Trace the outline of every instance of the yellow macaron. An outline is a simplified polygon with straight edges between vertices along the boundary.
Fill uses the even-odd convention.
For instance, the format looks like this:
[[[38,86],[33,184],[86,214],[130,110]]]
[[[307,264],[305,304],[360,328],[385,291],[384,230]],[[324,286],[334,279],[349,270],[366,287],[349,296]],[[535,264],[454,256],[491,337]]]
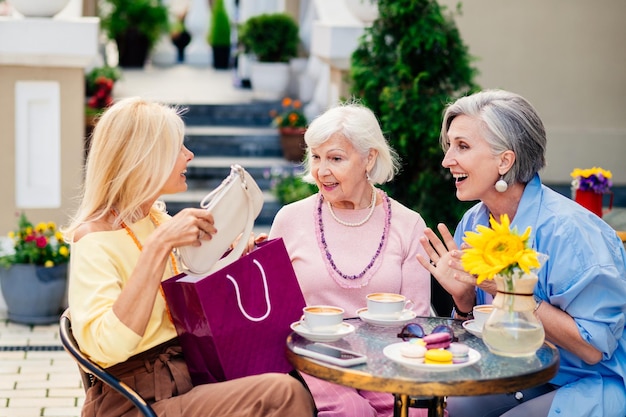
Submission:
[[[450,351],[443,349],[428,349],[424,357],[424,364],[447,365],[452,364],[453,355]]]

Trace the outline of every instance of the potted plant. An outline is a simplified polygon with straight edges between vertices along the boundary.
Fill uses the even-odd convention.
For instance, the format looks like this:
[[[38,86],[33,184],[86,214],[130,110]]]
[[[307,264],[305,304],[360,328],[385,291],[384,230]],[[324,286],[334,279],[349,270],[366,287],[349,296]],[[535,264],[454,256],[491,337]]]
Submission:
[[[114,40],[117,44],[119,56],[119,67],[143,67],[149,52],[159,39],[162,34],[169,31],[168,9],[163,5],[162,0],[105,0],[100,11],[101,26],[109,39]]]
[[[296,166],[291,169],[280,168],[274,168],[265,172],[263,177],[270,179],[270,188],[273,193],[281,204],[285,205],[305,198],[318,192],[317,185],[303,181],[302,176],[302,166]]]
[[[177,17],[170,31],[170,37],[173,43],[177,50],[177,62],[181,63],[185,61],[185,56],[184,52],[186,47],[190,44],[191,40],[191,35],[185,24],[186,13],[188,12],[184,11],[181,15]]]
[[[302,111],[302,103],[298,100],[294,100],[286,96],[282,101],[282,109],[280,113],[274,109],[269,113],[272,118],[272,125],[279,129],[281,145],[284,158],[293,162],[301,162],[304,158],[306,147],[304,140],[304,134],[306,130],[307,122],[306,117]]]
[[[296,57],[298,53],[299,37],[299,28],[297,23],[290,15],[283,13],[273,13],[254,16],[245,21],[239,28],[239,42],[245,53],[252,54],[257,60],[251,64],[250,76],[253,93],[257,99],[268,100],[277,100],[285,94],[289,83],[289,60]]]
[[[34,226],[22,212],[19,217],[17,230],[9,233],[4,245],[0,249],[0,286],[8,308],[8,316],[9,320],[25,324],[49,324],[57,321],[64,306],[67,278],[67,269],[70,253],[69,245],[64,241],[54,222],[40,223]]]
[[[207,41],[212,48],[213,58],[213,66],[217,69],[226,69],[229,67],[231,46],[231,25],[229,17],[224,4],[223,0],[215,0],[213,4],[211,20],[211,27],[207,37]]]
[[[86,84],[86,93],[87,99],[85,109],[85,147],[84,152],[86,158],[90,145],[90,137],[96,122],[98,118],[102,113],[113,101],[112,93],[115,82],[121,78],[121,73],[118,67],[103,66],[94,68],[85,76]]]

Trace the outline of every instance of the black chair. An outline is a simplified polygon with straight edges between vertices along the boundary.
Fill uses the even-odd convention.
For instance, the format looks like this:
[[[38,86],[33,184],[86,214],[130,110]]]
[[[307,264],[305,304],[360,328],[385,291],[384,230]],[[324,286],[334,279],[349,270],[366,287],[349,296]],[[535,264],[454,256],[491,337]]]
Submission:
[[[145,417],[157,417],[157,415],[149,404],[133,389],[109,373],[103,368],[89,359],[80,349],[72,333],[70,316],[68,308],[62,315],[60,319],[60,335],[61,341],[65,349],[77,362],[85,391],[98,379],[110,386],[135,405]]]

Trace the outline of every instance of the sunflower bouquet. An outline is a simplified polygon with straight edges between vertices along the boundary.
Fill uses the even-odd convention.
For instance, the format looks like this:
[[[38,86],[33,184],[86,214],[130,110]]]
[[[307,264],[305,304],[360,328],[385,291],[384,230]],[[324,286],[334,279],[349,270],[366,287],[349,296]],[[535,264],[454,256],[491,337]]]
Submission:
[[[498,275],[504,277],[508,287],[512,287],[512,279],[521,278],[531,274],[533,270],[538,269],[541,265],[539,253],[529,246],[530,226],[521,235],[516,228],[511,229],[508,215],[504,214],[500,218],[500,224],[490,215],[490,228],[482,225],[478,226],[476,232],[469,231],[465,233],[464,241],[471,247],[464,249],[461,262],[466,271],[477,276],[477,283],[479,284],[486,279],[492,279]]]

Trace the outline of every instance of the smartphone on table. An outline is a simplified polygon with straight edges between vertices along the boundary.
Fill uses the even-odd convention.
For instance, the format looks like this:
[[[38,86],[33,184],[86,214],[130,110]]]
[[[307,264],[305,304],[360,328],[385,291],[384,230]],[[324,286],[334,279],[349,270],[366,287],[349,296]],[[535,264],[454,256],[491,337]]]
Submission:
[[[295,353],[315,359],[323,361],[340,366],[348,367],[366,363],[367,358],[364,354],[333,346],[322,343],[316,342],[314,343],[309,343],[303,346],[294,346],[293,349]]]

